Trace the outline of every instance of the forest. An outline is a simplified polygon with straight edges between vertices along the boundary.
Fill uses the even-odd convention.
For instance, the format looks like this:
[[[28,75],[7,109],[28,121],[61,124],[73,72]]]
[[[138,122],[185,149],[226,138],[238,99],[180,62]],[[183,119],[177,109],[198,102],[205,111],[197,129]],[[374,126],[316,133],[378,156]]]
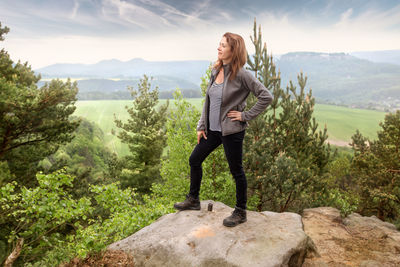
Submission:
[[[7,50],[1,49],[0,55],[0,263],[16,266],[57,266],[77,257],[82,258],[102,251],[111,243],[126,237],[155,221],[162,215],[173,212],[173,203],[182,200],[189,187],[189,157],[197,141],[195,131],[200,112],[186,100],[178,89],[174,93],[174,106],[170,108],[168,101],[160,106],[158,88],[151,89],[151,79],[145,75],[139,82],[137,88],[129,88],[132,100],[127,109],[130,119],[123,121],[115,115],[114,122],[117,130],[112,133],[130,148],[127,156],[118,156],[104,146],[105,134],[97,125],[81,117],[73,116],[79,88],[76,82],[55,79],[37,87],[40,76],[34,73],[28,63],[13,62]],[[302,72],[284,89],[281,85],[281,75],[277,70],[262,38],[261,28],[254,22],[252,41],[256,53],[248,56],[249,69],[274,96],[273,102],[262,114],[248,124],[244,145],[244,166],[248,181],[249,209],[257,211],[293,212],[300,213],[306,208],[325,206],[337,207],[344,217],[354,211],[367,216],[375,215],[380,219],[393,223],[400,229],[400,111],[388,113],[380,124],[376,139],[370,140],[357,130],[352,137],[351,151],[342,151],[327,144],[327,128],[320,130],[313,114],[315,102],[311,89],[307,89],[307,77]],[[235,187],[221,146],[203,162],[203,177],[200,199],[220,201],[233,207],[235,203]],[[205,95],[211,68],[202,76],[201,95]],[[0,24],[0,41],[3,41],[10,29]],[[247,106],[252,107],[257,99],[250,95]]]

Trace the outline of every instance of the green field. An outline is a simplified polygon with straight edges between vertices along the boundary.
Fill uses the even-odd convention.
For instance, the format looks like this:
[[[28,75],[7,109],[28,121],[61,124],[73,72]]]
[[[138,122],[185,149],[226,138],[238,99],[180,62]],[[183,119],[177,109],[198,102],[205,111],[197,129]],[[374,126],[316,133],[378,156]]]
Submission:
[[[357,128],[363,135],[372,139],[376,139],[376,132],[380,129],[379,122],[383,121],[385,113],[377,111],[357,109],[353,109],[344,107],[329,105],[317,104],[315,107],[314,115],[321,129],[326,125],[328,130],[329,139],[332,144],[344,145],[348,143]],[[123,121],[128,120],[128,114],[125,109],[125,105],[132,106],[132,100],[101,100],[97,101],[76,101],[77,109],[74,114],[75,115],[84,117],[89,120],[98,124],[104,132],[106,141],[106,146],[119,155],[125,155],[129,152],[127,146],[121,143],[118,138],[111,134],[112,129],[117,130],[114,123],[114,114]],[[199,98],[195,99],[189,99],[189,101],[200,110],[201,108],[202,99]],[[173,107],[173,101],[170,100],[170,107]],[[164,103],[167,100],[160,100],[160,104]]]

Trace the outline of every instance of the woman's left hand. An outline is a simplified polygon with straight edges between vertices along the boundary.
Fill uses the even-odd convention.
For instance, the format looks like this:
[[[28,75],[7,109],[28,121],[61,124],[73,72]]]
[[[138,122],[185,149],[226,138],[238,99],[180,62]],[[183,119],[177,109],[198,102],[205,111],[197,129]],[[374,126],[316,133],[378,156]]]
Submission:
[[[236,121],[237,120],[242,121],[242,119],[241,112],[233,110],[231,112],[230,110],[227,114],[228,117],[231,118],[232,121]]]

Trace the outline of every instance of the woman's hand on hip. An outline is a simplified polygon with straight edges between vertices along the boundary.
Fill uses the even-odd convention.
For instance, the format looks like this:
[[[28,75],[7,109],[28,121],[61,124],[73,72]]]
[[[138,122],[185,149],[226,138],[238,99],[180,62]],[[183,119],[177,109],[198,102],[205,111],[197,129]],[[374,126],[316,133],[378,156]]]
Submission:
[[[235,120],[242,121],[242,112],[237,111],[233,110],[232,110],[228,112],[227,115],[230,119],[231,118],[232,121],[237,121]]]
[[[199,145],[201,137],[204,137],[202,138],[207,139],[205,132],[206,131],[197,131],[197,140]]]

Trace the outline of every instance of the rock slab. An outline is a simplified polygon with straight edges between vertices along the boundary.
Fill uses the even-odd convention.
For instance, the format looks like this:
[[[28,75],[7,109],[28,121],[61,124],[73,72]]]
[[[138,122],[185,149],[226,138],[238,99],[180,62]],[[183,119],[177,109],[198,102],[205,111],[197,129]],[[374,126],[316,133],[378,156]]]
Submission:
[[[181,211],[163,216],[153,223],[129,237],[110,245],[108,250],[121,250],[133,255],[135,266],[199,266],[203,267],[234,266],[270,267],[279,266],[302,266],[305,256],[310,245],[310,240],[303,230],[301,216],[294,213],[257,212],[247,211],[247,222],[232,228],[228,228],[222,225],[223,219],[230,215],[233,209],[219,202],[207,201],[201,201],[201,211]],[[213,211],[206,211],[209,202],[213,203]]]
[[[328,267],[349,266],[374,267],[396,267],[400,266],[400,233],[393,224],[381,221],[376,216],[366,217],[353,213],[342,220],[340,213],[337,209],[328,207],[319,207],[321,208],[305,209],[303,213],[304,232],[312,239],[318,253],[308,255],[304,262],[304,267],[317,267],[324,266]]]

